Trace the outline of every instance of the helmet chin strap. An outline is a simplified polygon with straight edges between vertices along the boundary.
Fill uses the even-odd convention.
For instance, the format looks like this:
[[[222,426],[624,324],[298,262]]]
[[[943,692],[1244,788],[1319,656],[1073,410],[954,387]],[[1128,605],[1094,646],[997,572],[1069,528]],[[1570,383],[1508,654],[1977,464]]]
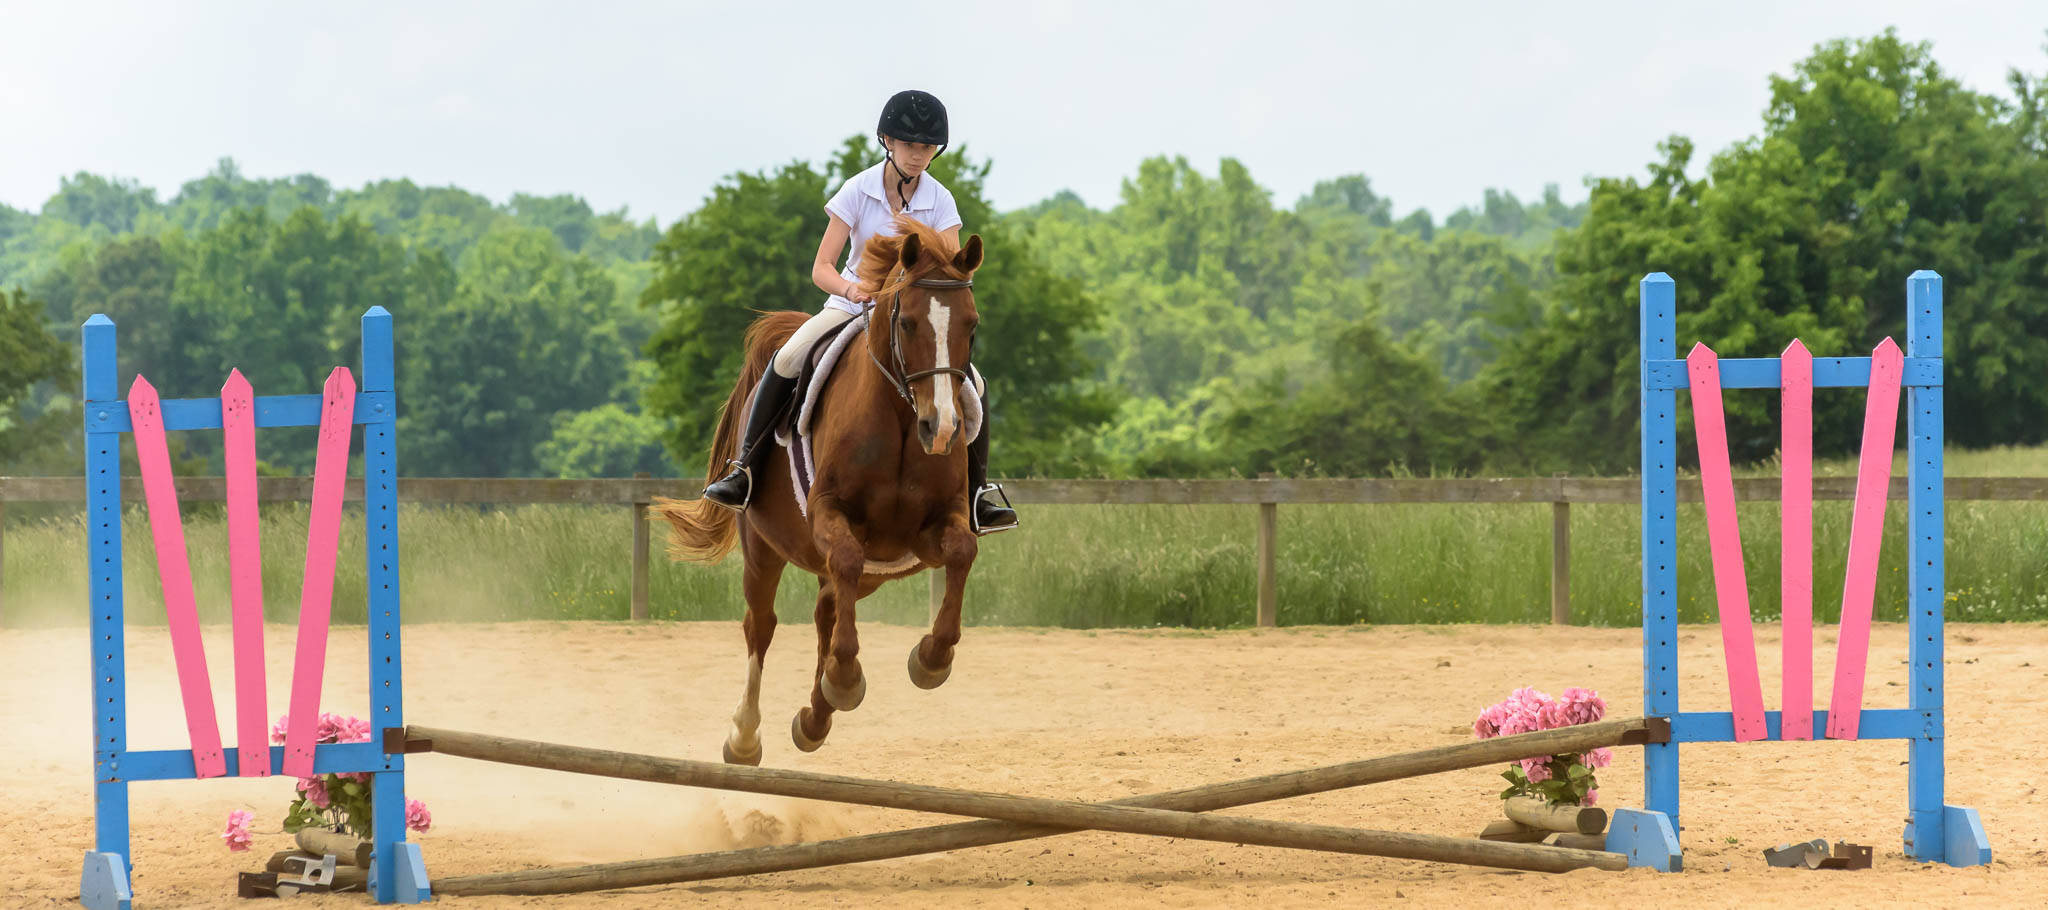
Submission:
[[[897,198],[902,199],[903,211],[909,211],[909,200],[906,188],[915,178],[906,174],[900,166],[893,160],[893,152],[885,147],[886,160],[898,175]]]

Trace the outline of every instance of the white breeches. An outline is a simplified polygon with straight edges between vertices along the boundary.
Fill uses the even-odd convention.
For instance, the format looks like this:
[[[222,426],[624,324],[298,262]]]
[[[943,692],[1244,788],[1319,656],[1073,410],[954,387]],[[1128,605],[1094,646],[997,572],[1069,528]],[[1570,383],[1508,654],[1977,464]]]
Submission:
[[[771,364],[777,374],[786,378],[796,378],[801,372],[805,361],[816,342],[825,334],[853,319],[856,315],[831,307],[825,307],[813,316],[792,335],[778,351]]]

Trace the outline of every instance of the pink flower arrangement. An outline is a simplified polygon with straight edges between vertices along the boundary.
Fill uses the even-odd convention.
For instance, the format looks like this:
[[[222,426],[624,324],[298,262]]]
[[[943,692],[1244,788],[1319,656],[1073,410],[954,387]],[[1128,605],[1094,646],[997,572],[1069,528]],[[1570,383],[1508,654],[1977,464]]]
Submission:
[[[367,838],[372,830],[371,772],[342,772],[297,779],[295,787],[298,795],[288,809],[283,831],[290,834],[311,826],[328,827]],[[358,717],[322,713],[318,718],[316,744],[369,742],[373,737],[373,724]],[[239,811],[232,813],[223,836],[232,851],[248,850],[251,840],[247,827],[252,818],[251,812]],[[406,805],[406,826],[416,832],[426,832],[431,824],[431,814],[420,800],[412,799]],[[282,744],[288,736],[289,716],[281,715],[270,730],[273,743]]]
[[[253,839],[248,827],[253,820],[253,814],[247,811],[237,810],[230,813],[227,825],[221,836],[232,852],[245,852],[249,850]]]
[[[372,738],[372,728],[370,722],[351,716],[343,716],[323,712],[318,717],[315,739],[319,744],[365,742]],[[286,740],[289,727],[289,715],[280,715],[270,732],[272,744],[283,744]]]
[[[324,810],[331,807],[332,800],[323,781],[318,778],[300,778],[297,783],[296,787],[303,800],[316,808]]]
[[[1473,725],[1476,738],[1486,739],[1572,726],[1600,720],[1604,716],[1606,704],[1594,690],[1576,687],[1567,688],[1559,699],[1530,687],[1515,689],[1505,700],[1482,709]],[[1597,799],[1597,784],[1590,769],[1605,767],[1611,762],[1611,750],[1603,748],[1587,752],[1519,759],[1502,775],[1513,785],[1501,794],[1503,799],[1519,795],[1540,796],[1553,803],[1593,804]]]

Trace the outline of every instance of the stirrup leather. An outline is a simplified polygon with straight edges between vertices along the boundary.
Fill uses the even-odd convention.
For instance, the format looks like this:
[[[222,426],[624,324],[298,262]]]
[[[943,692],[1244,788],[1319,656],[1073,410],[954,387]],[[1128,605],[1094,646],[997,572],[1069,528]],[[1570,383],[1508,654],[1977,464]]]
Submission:
[[[986,528],[980,527],[979,516],[979,509],[983,496],[993,493],[1001,499],[1003,507],[1016,513],[1001,485],[993,482],[986,484],[976,492],[970,504],[970,522],[973,532],[978,536],[992,534],[1014,529],[1020,526],[1021,520],[1014,520],[1007,524]]]

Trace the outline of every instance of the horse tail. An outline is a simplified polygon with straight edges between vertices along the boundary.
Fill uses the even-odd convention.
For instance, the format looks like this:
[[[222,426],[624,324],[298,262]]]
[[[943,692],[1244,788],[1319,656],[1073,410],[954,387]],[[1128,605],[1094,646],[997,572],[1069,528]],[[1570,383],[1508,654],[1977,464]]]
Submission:
[[[766,313],[749,326],[744,339],[745,356],[740,377],[720,411],[705,479],[706,485],[720,476],[739,450],[745,417],[754,390],[776,351],[806,319],[805,314],[796,312]],[[738,544],[735,512],[704,499],[684,500],[655,497],[649,510],[672,526],[668,550],[672,560],[717,564]]]

